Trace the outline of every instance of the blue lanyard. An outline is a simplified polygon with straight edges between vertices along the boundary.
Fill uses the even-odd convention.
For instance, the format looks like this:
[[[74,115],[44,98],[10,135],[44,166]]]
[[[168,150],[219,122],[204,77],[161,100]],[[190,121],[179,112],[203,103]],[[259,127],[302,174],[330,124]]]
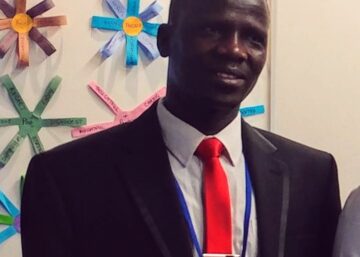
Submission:
[[[246,198],[244,218],[243,244],[242,250],[241,257],[245,257],[247,247],[249,227],[250,221],[251,211],[252,203],[251,205],[252,188],[250,176],[247,164],[245,162],[245,181],[246,185],[245,192]],[[191,217],[182,191],[176,179],[175,179],[175,185],[180,203],[184,218],[187,224],[191,239],[198,255],[200,257],[202,256],[202,251],[198,240],[196,234],[195,229],[191,220]]]

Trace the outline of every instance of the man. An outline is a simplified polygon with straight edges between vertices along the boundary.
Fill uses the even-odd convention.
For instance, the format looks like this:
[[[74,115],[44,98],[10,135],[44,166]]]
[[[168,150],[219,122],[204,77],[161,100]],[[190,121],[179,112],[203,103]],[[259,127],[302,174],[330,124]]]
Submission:
[[[360,256],[360,246],[358,241],[360,236],[360,187],[353,191],[350,195],[347,200],[344,208],[340,216],[337,230],[335,243],[334,248],[333,257],[355,257]]]
[[[22,206],[22,233],[24,257],[53,257],[144,256],[187,257],[205,254],[234,254],[251,257],[330,257],[340,207],[336,166],[331,155],[296,143],[262,130],[255,129],[239,118],[239,105],[253,88],[266,61],[269,23],[268,7],[265,0],[172,0],[169,23],[162,25],[159,31],[158,44],[162,57],[169,57],[167,96],[134,122],[108,130],[100,134],[67,144],[35,157],[30,164],[25,185]]]

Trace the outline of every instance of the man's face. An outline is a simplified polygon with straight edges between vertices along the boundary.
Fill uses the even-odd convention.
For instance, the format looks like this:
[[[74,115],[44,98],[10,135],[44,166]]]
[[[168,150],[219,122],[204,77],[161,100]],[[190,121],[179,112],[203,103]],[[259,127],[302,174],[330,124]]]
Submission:
[[[248,95],[254,86],[266,60],[267,50],[268,22],[268,14],[265,2],[261,0],[188,0],[182,10],[175,10],[179,14],[170,33],[169,54],[169,88],[177,97],[186,98],[186,102],[190,102],[220,108],[235,108]]]

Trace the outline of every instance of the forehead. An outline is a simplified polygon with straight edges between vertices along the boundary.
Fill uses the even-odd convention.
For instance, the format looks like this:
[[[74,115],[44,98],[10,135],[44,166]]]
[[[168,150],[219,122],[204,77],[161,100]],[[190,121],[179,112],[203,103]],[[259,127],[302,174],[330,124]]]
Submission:
[[[188,18],[201,17],[222,16],[236,16],[245,14],[250,16],[266,24],[268,23],[269,17],[268,8],[266,0],[189,0],[185,1],[181,0],[179,1],[184,1],[185,5],[182,5],[182,10],[176,10],[184,15],[182,17],[186,19]]]

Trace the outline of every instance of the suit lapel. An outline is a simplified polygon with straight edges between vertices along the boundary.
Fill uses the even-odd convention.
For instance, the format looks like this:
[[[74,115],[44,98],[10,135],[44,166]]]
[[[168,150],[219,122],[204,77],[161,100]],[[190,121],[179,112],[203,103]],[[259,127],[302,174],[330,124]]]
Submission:
[[[269,257],[282,257],[284,253],[285,238],[286,230],[287,216],[289,201],[289,174],[287,166],[280,160],[276,158],[276,154],[277,148],[256,130],[243,121],[242,128],[242,132],[244,155],[249,167],[252,182],[254,189],[258,227],[259,249],[259,255]]]
[[[161,132],[156,113],[156,103],[148,111],[137,120],[129,125],[130,135],[127,146],[127,159],[125,163],[119,163],[117,169],[121,171],[122,178],[127,182],[128,188],[147,225],[150,230],[164,257],[192,257],[192,246],[189,239],[187,228],[182,215],[174,185],[174,180],[167,154],[166,148],[162,139]]]

